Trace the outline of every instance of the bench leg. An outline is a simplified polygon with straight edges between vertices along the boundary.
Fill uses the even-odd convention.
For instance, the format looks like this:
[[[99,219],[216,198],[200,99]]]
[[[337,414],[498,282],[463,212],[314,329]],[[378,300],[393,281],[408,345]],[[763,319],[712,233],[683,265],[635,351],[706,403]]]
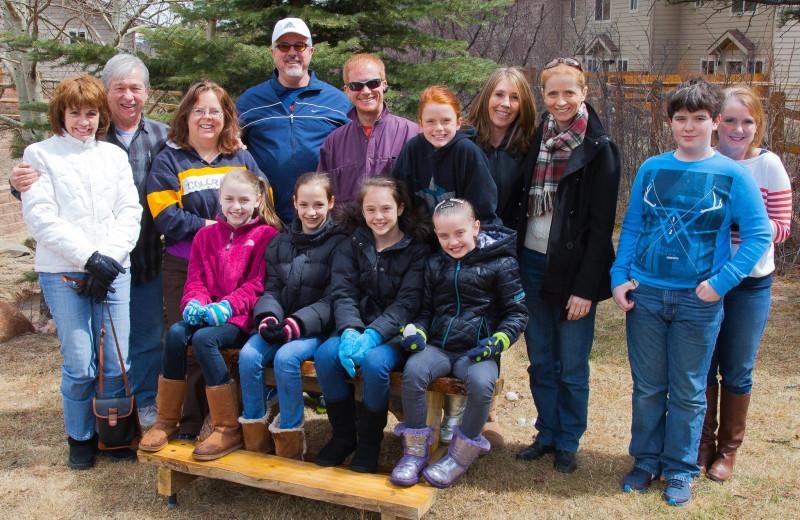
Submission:
[[[197,478],[197,475],[186,474],[162,467],[158,467],[158,494],[170,497],[170,504],[172,508],[173,500],[176,505],[177,503],[176,493],[181,489]]]
[[[433,455],[439,444],[440,429],[442,418],[444,399],[444,394],[440,392],[431,392],[426,392],[427,411],[426,424],[432,427],[432,443],[430,449],[430,455]]]

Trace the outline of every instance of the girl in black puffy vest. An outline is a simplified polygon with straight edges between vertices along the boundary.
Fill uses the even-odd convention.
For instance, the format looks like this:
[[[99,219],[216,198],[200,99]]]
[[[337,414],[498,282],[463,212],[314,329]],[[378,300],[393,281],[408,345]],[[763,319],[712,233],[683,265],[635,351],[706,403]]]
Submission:
[[[257,333],[251,337],[240,352],[239,365],[242,391],[243,413],[239,421],[242,425],[245,447],[247,451],[271,452],[274,445],[275,455],[302,460],[306,446],[303,425],[303,395],[300,367],[304,361],[311,358],[333,329],[330,296],[330,266],[334,250],[347,236],[328,215],[334,204],[333,188],[327,173],[311,172],[301,176],[295,184],[293,201],[297,216],[289,227],[271,241],[266,250],[266,279],[264,293],[256,302],[253,312]],[[273,361],[281,414],[273,400],[269,402],[264,381],[264,366]]]
[[[337,466],[355,450],[349,469],[360,472],[376,473],[381,442],[386,424],[389,395],[389,373],[402,367],[405,358],[399,335],[400,328],[417,314],[422,298],[423,267],[430,250],[426,242],[425,227],[415,222],[404,184],[387,177],[367,177],[357,195],[358,207],[344,212],[342,218],[343,227],[348,228],[348,224],[358,223],[349,239],[339,247],[333,258],[331,279],[333,306],[337,334],[321,345],[315,356],[316,373],[326,399],[328,415],[333,431],[332,439],[318,452],[314,462],[323,466]],[[354,397],[347,377],[354,377],[359,366],[363,383],[363,404],[356,426]]]
[[[489,450],[489,442],[481,433],[491,405],[495,382],[499,374],[498,357],[522,334],[528,318],[516,255],[516,237],[514,232],[501,226],[487,226],[483,231],[470,203],[461,199],[449,199],[436,206],[433,216],[434,229],[442,249],[426,261],[423,300],[419,316],[404,329],[401,346],[411,354],[404,369],[402,393],[405,422],[398,425],[394,432],[403,437],[404,455],[393,471],[390,480],[399,485],[416,485],[420,474],[434,487],[447,488],[460,477],[481,451]],[[428,467],[428,451],[432,437],[432,428],[426,425],[427,409],[425,395],[428,384],[435,379],[452,374],[465,382],[468,391],[462,425],[454,427],[454,435],[445,458]]]

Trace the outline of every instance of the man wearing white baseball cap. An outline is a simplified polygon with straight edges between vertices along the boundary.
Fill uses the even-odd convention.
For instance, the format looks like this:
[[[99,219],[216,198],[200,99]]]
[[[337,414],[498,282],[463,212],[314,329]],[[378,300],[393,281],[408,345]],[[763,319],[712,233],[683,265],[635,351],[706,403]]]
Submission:
[[[242,94],[237,104],[241,125],[245,133],[243,140],[260,168],[269,178],[279,216],[288,224],[294,217],[292,197],[295,182],[302,173],[316,170],[319,159],[319,150],[328,133],[349,121],[347,114],[351,107],[350,100],[342,91],[318,79],[309,67],[313,51],[311,32],[305,22],[297,18],[286,18],[277,22],[273,30],[271,54],[276,68],[270,80],[250,88]]]

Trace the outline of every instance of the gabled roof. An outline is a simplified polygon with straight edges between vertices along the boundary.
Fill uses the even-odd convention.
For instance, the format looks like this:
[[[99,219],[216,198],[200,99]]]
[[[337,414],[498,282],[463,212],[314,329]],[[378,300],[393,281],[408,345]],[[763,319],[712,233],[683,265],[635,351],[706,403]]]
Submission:
[[[751,58],[755,55],[756,46],[739,29],[729,29],[722,34],[708,49],[709,55],[722,53],[724,51],[734,47]]]
[[[578,54],[589,55],[597,53],[604,53],[614,55],[620,52],[619,47],[614,42],[612,38],[606,34],[603,33],[596,36],[586,45],[578,49]]]

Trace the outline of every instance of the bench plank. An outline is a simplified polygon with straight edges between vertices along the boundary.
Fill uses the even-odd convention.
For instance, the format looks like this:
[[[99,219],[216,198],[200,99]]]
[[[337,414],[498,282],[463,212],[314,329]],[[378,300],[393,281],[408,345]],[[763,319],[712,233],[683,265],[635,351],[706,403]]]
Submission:
[[[389,481],[388,475],[355,473],[341,467],[322,467],[311,463],[241,450],[237,450],[219,459],[212,461],[198,461],[190,457],[196,443],[182,440],[171,440],[167,447],[157,452],[138,451],[139,462],[159,466],[159,494],[171,495],[195,476],[201,476],[220,479],[258,488],[381,513],[385,517],[395,517],[419,520],[433,504],[437,489],[424,484],[407,487],[396,486]],[[185,474],[188,479],[161,487],[161,468],[173,473],[170,479],[180,479],[175,474]],[[169,479],[165,473],[164,480]]]

